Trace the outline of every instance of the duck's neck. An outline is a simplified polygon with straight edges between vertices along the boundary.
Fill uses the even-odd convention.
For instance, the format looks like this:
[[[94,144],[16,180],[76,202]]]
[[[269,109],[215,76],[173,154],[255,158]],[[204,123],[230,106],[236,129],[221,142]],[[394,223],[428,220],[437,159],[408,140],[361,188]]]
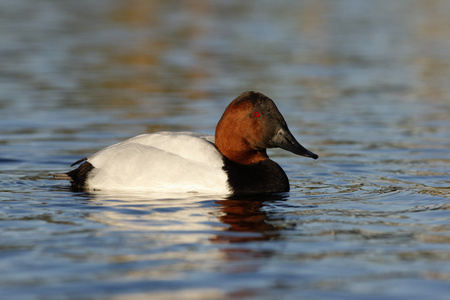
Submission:
[[[260,151],[256,150],[241,151],[237,151],[225,150],[222,148],[217,147],[222,154],[230,160],[241,164],[247,165],[257,163],[264,160],[268,159],[268,157],[265,149]]]

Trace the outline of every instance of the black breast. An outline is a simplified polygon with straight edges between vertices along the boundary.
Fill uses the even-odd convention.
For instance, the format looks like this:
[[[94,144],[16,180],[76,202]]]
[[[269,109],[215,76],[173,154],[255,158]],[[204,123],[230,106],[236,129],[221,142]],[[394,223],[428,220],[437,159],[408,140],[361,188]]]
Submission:
[[[258,194],[267,193],[286,192],[290,190],[289,181],[283,169],[276,163],[270,159],[264,160],[254,164],[246,165],[234,162],[224,157],[224,165],[223,169],[228,173],[228,183],[235,195],[246,194]]]

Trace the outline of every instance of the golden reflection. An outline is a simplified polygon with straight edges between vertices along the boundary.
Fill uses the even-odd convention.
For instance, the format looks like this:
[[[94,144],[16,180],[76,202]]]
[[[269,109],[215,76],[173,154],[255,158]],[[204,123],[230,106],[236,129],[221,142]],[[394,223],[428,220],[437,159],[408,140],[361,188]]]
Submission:
[[[206,43],[227,30],[222,30],[217,21],[227,21],[222,7],[209,1],[157,1],[131,0],[133,1],[119,1],[108,17],[113,26],[125,28],[124,35],[133,34],[132,38],[124,36],[123,42],[97,49],[104,60],[94,71],[103,72],[104,76],[99,80],[86,80],[85,85],[108,90],[115,89],[117,93],[108,93],[108,101],[130,105],[130,96],[124,97],[122,92],[154,94],[163,93],[178,93],[183,95],[184,99],[205,99],[211,96],[209,89],[205,88],[215,75],[212,70],[218,62],[223,65],[223,53],[217,51]],[[236,67],[247,64],[250,72],[258,72],[257,76],[248,79],[248,85],[260,82],[271,82],[271,72],[261,72],[257,70],[270,70],[272,65],[322,66],[324,71],[338,69],[340,64],[349,64],[348,58],[354,55],[339,48],[346,40],[335,36],[335,27],[344,26],[346,22],[339,19],[342,7],[333,1],[303,1],[299,4],[280,5],[281,12],[289,12],[288,17],[284,21],[288,26],[289,34],[292,38],[292,47],[286,48],[274,47],[272,55],[287,52],[264,65],[264,52],[258,60],[253,61],[254,55],[247,55],[248,45],[242,40],[236,40],[236,48],[242,47],[242,52],[225,53],[228,62]],[[412,71],[418,78],[417,83],[411,83],[412,92],[420,97],[447,99],[450,92],[445,79],[450,77],[450,66],[442,49],[448,48],[448,37],[450,33],[450,25],[445,0],[417,0],[410,5],[407,12],[389,12],[390,16],[399,18],[397,23],[405,33],[402,49],[406,49],[403,59],[406,72]],[[312,101],[306,101],[306,105],[313,105],[342,96],[343,89],[339,84],[342,77],[325,72],[319,76],[298,74],[293,76],[292,83],[298,85]],[[355,62],[355,67],[367,68],[367,64],[372,58],[370,53],[364,53],[364,48],[359,55],[364,56],[359,63]],[[244,14],[241,3],[232,1],[226,9],[235,14]],[[348,33],[355,35],[354,39],[370,40],[376,37],[362,35],[356,30]],[[231,29],[229,34],[224,34],[224,39],[240,38]],[[391,52],[396,52],[396,48],[386,48],[386,57]],[[373,19],[374,27],[383,19]],[[384,34],[388,28],[381,28],[379,33]],[[267,43],[269,51],[273,45]],[[373,7],[362,5],[363,9]],[[399,41],[392,46],[400,45]]]
[[[363,46],[358,53],[358,49],[339,50],[344,43],[354,42],[350,36],[361,40],[355,44],[356,49],[366,41],[371,44],[376,37],[372,32],[385,35],[394,40],[396,28],[380,28],[377,32],[373,29],[381,23],[383,18],[374,18],[370,20],[373,24],[367,34],[361,35],[358,28],[345,32],[340,32],[343,38],[333,35],[338,32],[334,28],[345,25],[346,21],[340,19],[339,11],[345,3],[325,0],[321,1],[303,1],[298,14],[296,30],[304,45],[309,45],[312,49],[294,52],[294,59],[296,63],[307,65],[323,66],[325,71],[339,70],[341,65],[355,64],[354,68],[379,68],[379,60],[391,59],[397,63],[403,63],[398,68],[404,68],[404,81],[407,86],[407,94],[404,89],[399,89],[398,95],[417,97],[419,101],[429,102],[447,103],[450,96],[450,89],[448,83],[450,76],[450,62],[446,51],[449,47],[450,24],[448,0],[418,0],[413,2],[405,9],[400,9],[393,3],[389,18],[397,18],[396,23],[404,33],[402,37],[402,42],[395,41],[386,44],[386,48],[380,48],[387,53],[378,59],[365,51]],[[297,83],[312,101],[307,101],[306,104],[314,106],[324,101],[328,102],[340,97],[345,97],[342,82],[346,75],[337,77],[332,74],[325,72],[326,76],[298,76]],[[379,9],[377,5],[361,5],[362,10],[368,8]],[[352,58],[361,60],[352,62]],[[450,114],[447,108],[446,117]],[[386,31],[392,29],[392,33]]]
[[[129,26],[134,26],[138,27],[149,26],[155,25],[158,17],[158,12],[162,1],[156,0],[130,0],[126,1],[122,1],[117,9],[112,12],[110,18],[119,23],[125,24]]]
[[[132,1],[122,1],[110,15],[110,20],[122,27],[131,28],[141,33],[131,38],[124,37],[124,43],[100,50],[104,62],[96,67],[98,71],[102,71],[104,76],[95,81],[88,81],[83,83],[91,88],[103,91],[107,94],[108,103],[123,103],[123,105],[133,105],[128,97],[123,96],[125,92],[132,95],[134,93],[138,98],[143,92],[147,95],[166,93],[178,93],[189,99],[203,99],[208,98],[209,94],[206,89],[198,88],[211,76],[208,70],[208,52],[202,48],[201,43],[210,32],[199,20],[207,19],[212,12],[208,1],[148,1],[134,0]],[[176,11],[183,10],[183,17],[171,19],[172,15],[168,13],[169,10]]]
[[[408,28],[410,34],[409,39],[411,51],[411,62],[414,69],[412,69],[417,77],[414,87],[415,95],[420,99],[429,103],[433,102],[448,103],[448,99],[450,95],[450,89],[448,83],[450,76],[450,62],[447,55],[448,51],[443,50],[449,48],[450,25],[448,1],[444,0],[417,0],[412,8],[409,18],[405,20],[405,24]],[[450,112],[447,109],[447,117]]]
[[[171,299],[229,299],[223,291],[217,288],[197,288],[194,287],[190,288],[162,291],[156,291],[149,293],[142,292],[132,293],[128,293],[122,296],[121,294],[108,296],[108,300],[137,300],[160,299],[166,300]]]

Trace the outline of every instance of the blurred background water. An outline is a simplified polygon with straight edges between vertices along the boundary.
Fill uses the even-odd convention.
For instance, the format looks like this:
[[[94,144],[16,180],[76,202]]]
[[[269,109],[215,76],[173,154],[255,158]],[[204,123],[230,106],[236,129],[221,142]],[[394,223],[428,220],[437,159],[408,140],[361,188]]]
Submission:
[[[358,0],[246,1],[202,0],[198,1],[144,0],[55,1],[7,0],[0,1],[0,281],[1,299],[447,299],[450,289],[450,81],[450,2],[443,0],[362,1]],[[316,162],[279,150],[270,150],[270,156],[284,168],[291,182],[291,193],[240,199],[191,194],[93,194],[72,192],[66,182],[51,180],[49,173],[69,170],[69,164],[107,145],[141,133],[163,130],[189,130],[213,134],[216,123],[229,102],[245,90],[258,90],[275,100],[298,141],[321,156]]]

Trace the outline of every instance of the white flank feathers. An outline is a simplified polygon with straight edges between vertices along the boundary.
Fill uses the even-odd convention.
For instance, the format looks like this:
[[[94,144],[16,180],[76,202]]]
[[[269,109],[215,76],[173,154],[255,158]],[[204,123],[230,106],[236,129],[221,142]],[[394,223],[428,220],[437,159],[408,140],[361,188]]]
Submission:
[[[158,133],[140,135],[103,149],[87,158],[94,167],[87,179],[87,188],[91,190],[140,190],[166,192],[200,192],[222,194],[230,192],[227,182],[227,175],[223,169],[222,155],[214,146],[214,136],[189,132],[160,132]]]

